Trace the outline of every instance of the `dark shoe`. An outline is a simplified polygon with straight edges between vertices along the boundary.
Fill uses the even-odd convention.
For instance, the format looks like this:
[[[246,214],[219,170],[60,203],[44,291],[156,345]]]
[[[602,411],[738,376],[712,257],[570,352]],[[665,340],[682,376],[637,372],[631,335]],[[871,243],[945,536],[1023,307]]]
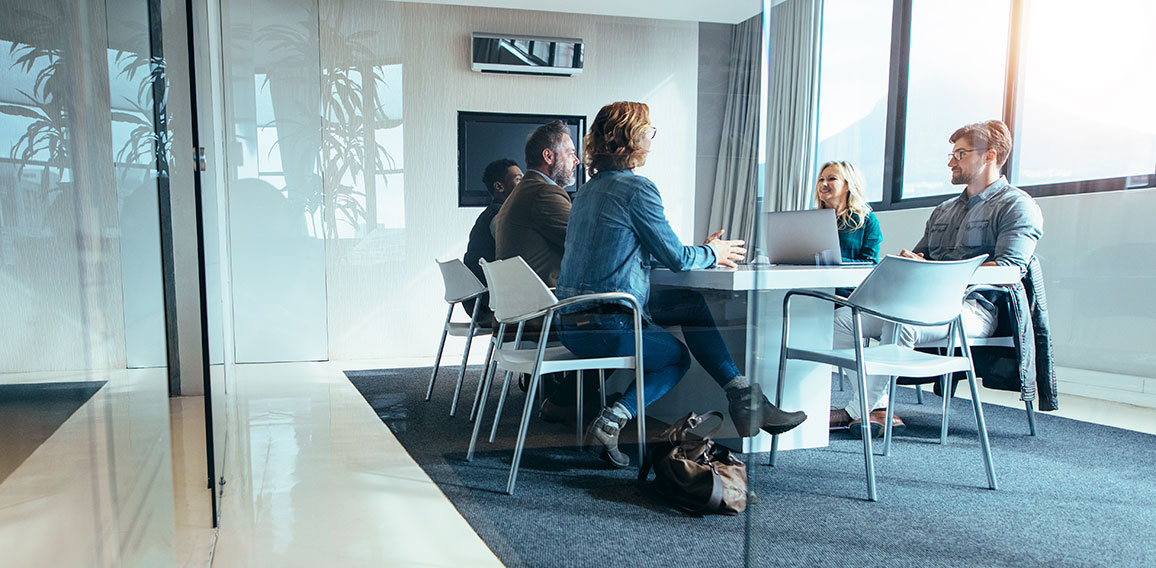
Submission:
[[[630,464],[630,459],[618,449],[618,443],[621,432],[627,423],[627,419],[616,417],[608,408],[604,408],[587,429],[584,444],[586,451],[598,457],[617,468],[627,468]]]
[[[881,438],[884,434],[884,428],[886,417],[886,409],[879,409],[871,412],[869,421],[871,434],[872,438]],[[862,439],[863,433],[862,420],[852,420],[848,426],[853,436]],[[892,429],[893,435],[901,432],[906,428],[904,423],[897,415],[892,418]]]
[[[567,408],[554,403],[548,398],[543,400],[539,410],[539,418],[543,421],[549,423],[561,423],[572,422],[575,418],[576,411],[573,407]]]
[[[738,432],[741,437],[750,437],[757,434],[756,426],[772,435],[784,433],[796,427],[806,420],[807,416],[803,411],[785,412],[774,405],[761,393],[761,389],[757,384],[745,389],[734,389],[727,392],[730,414]],[[757,402],[752,406],[752,398]]]
[[[829,420],[829,430],[838,430],[847,429],[852,421],[852,420],[849,414],[845,409],[840,408],[838,409],[831,409]]]

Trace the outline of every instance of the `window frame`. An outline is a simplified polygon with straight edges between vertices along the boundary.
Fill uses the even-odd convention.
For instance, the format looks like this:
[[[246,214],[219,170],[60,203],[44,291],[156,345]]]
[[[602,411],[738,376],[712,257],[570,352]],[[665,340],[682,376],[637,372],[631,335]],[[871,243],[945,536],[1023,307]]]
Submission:
[[[907,104],[911,42],[911,14],[914,0],[893,0],[891,40],[891,54],[888,89],[885,151],[882,200],[870,204],[875,211],[882,211],[932,207],[955,195],[954,193],[907,198],[903,197],[904,168]],[[1011,174],[1011,167],[1015,162],[1018,153],[1017,134],[1021,126],[1017,112],[1023,103],[1022,94],[1023,71],[1020,59],[1024,23],[1028,9],[1029,0],[1010,0],[1010,15],[1003,112],[1001,118],[1011,131],[1013,146],[1002,172],[1014,186],[1016,181]],[[1151,174],[1080,180],[1025,186],[1018,186],[1034,197],[1041,197],[1151,188],[1156,187],[1156,159]]]

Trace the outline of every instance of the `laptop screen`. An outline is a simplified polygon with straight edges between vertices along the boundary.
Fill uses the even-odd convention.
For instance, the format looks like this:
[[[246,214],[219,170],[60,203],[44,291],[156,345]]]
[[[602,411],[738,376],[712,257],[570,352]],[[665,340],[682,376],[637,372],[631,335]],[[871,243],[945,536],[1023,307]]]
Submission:
[[[817,265],[841,265],[841,252],[834,209],[813,209],[812,210],[781,212],[768,212],[763,214],[762,247],[771,264]]]

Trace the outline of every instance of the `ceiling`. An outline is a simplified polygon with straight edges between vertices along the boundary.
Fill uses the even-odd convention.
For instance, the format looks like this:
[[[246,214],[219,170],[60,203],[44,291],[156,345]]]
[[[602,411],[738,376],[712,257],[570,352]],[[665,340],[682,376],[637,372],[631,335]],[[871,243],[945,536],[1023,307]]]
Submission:
[[[605,15],[613,16],[710,22],[736,24],[762,12],[764,0],[717,0],[713,2],[701,0],[404,0],[409,2],[514,9],[533,10],[574,14]]]

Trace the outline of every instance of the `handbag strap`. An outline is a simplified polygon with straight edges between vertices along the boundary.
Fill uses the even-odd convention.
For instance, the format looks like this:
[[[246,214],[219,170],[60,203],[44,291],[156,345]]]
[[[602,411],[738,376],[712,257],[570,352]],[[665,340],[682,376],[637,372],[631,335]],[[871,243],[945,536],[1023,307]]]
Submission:
[[[671,433],[672,437],[677,437],[678,440],[673,439],[669,440],[673,443],[684,441],[688,432],[701,424],[711,417],[718,417],[718,424],[707,432],[701,435],[702,440],[708,440],[719,430],[725,421],[725,418],[722,412],[715,410],[700,415],[692,412],[679,421],[679,428],[675,431]]]

